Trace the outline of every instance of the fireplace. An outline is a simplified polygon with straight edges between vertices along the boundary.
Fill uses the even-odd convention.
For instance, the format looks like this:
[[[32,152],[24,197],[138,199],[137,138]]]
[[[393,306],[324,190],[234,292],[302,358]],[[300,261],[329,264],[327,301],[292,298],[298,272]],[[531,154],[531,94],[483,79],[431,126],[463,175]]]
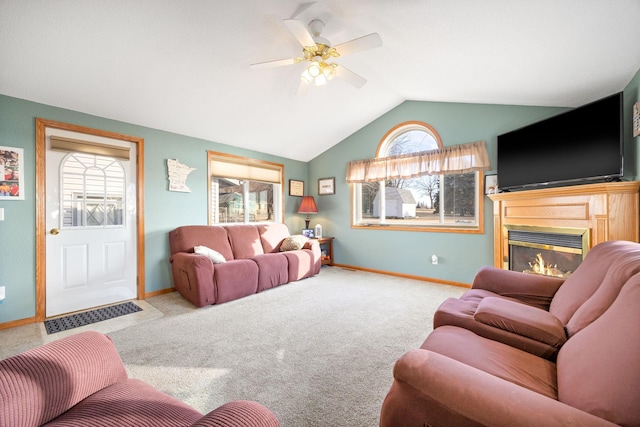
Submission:
[[[514,225],[505,225],[505,233],[507,233],[508,251],[508,256],[505,260],[504,268],[515,271],[564,278],[569,277],[585,257],[589,247],[589,230],[578,228],[547,227]]]

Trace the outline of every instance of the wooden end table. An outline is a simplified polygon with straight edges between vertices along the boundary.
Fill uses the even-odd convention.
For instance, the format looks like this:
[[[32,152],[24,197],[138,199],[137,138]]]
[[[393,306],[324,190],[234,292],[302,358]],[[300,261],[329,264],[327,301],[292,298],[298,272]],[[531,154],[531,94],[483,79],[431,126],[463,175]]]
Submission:
[[[316,238],[320,246],[321,251],[322,255],[321,256],[321,265],[333,265],[334,260],[332,244],[334,237],[325,236],[320,238]]]

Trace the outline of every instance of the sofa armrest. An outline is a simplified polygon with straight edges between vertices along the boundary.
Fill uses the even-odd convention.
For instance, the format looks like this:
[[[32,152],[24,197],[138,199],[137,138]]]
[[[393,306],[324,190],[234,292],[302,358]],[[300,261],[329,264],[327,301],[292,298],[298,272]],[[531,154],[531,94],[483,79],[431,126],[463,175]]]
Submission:
[[[462,423],[501,427],[542,425],[547,426],[615,426],[613,423],[530,390],[504,380],[450,358],[427,350],[417,349],[408,352],[397,361],[394,368],[395,381],[383,404],[380,426],[411,425],[420,426],[428,424],[451,425]],[[412,413],[416,419],[407,420],[405,413]],[[405,424],[395,422],[399,417],[406,420]]]
[[[472,286],[473,289],[481,289],[493,292],[500,295],[517,299],[524,303],[548,310],[551,301],[556,292],[564,282],[564,279],[547,276],[530,274],[490,267],[484,267],[479,270],[474,279]]]
[[[304,244],[302,248],[303,249],[309,249],[313,251],[316,249],[319,251],[320,251],[320,245],[317,239],[308,239]]]
[[[474,315],[476,321],[544,343],[557,348],[566,342],[566,335],[564,327],[560,320],[546,310],[497,297],[485,297],[479,304]]]
[[[179,252],[170,257],[171,268],[174,286],[181,295],[193,304],[200,307],[214,303],[216,299],[214,283],[214,272],[215,266],[211,260],[206,256],[193,253]]]
[[[98,332],[90,331],[69,336],[35,348],[0,361],[0,426],[19,425],[45,424],[68,410],[87,397],[107,387],[127,379],[127,374],[123,363],[114,345],[109,337]]]
[[[256,402],[238,400],[229,402],[210,412],[191,426],[196,427],[237,427],[241,426],[246,427],[280,427],[280,424],[276,416],[266,407]]]

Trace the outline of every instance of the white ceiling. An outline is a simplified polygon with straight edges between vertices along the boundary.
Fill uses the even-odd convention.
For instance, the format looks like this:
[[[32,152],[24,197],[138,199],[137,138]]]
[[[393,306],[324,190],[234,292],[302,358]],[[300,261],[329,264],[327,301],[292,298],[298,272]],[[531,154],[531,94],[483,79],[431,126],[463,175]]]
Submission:
[[[311,87],[306,96],[296,96],[301,64],[258,71],[248,68],[251,63],[301,56],[301,47],[281,21],[294,15],[303,2],[287,0],[55,0],[0,0],[0,93],[16,97],[307,162],[405,100],[562,106],[578,106],[624,89],[640,67],[640,0],[319,0],[296,17],[306,23],[320,17],[326,25],[322,35],[335,45],[374,32],[381,34],[383,47],[338,58],[337,62],[369,80],[361,90],[335,78],[325,87]]]

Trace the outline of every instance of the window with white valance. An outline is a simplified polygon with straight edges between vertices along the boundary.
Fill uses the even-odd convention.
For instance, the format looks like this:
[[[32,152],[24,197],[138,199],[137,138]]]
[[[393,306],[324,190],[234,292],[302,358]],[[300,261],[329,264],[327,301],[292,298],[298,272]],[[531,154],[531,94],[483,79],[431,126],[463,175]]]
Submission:
[[[352,183],[373,182],[382,180],[415,178],[427,175],[434,175],[459,173],[465,173],[490,169],[490,163],[485,141],[479,141],[471,143],[445,147],[437,149],[395,156],[352,161],[348,164],[346,181]]]
[[[369,228],[379,226],[404,230],[422,230],[482,232],[483,227],[481,213],[483,201],[481,195],[482,171],[491,169],[485,141],[480,141],[443,147],[440,137],[434,128],[424,122],[406,122],[394,127],[384,136],[379,144],[375,158],[352,161],[348,163],[346,180],[352,186],[352,226]]]

